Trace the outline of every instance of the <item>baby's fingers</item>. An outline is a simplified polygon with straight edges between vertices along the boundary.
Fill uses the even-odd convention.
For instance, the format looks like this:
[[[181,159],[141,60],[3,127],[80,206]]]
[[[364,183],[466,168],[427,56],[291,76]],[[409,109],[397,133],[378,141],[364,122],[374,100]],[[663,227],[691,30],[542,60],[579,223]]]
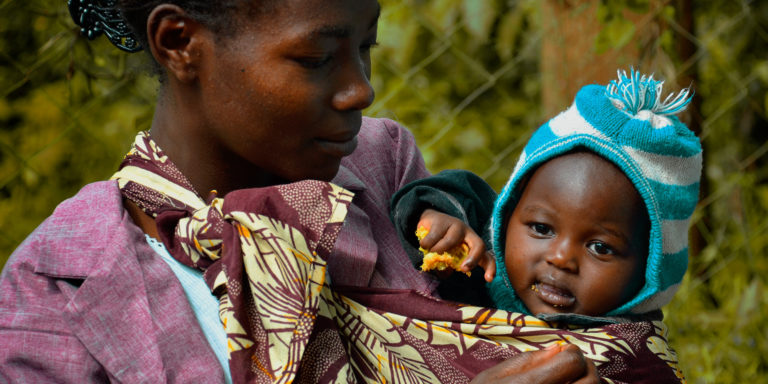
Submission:
[[[487,282],[491,282],[495,276],[496,271],[496,267],[495,260],[493,256],[493,253],[489,251],[485,251],[482,257],[478,263],[485,271],[484,278]]]
[[[419,245],[424,249],[431,250],[439,240],[443,238],[450,225],[450,221],[446,221],[446,216],[449,220],[451,217],[431,209],[426,209],[422,214],[421,218],[417,224],[417,228],[424,228],[429,232],[419,241]]]
[[[481,238],[472,231],[468,231],[462,241],[467,245],[469,249],[467,257],[461,266],[461,270],[465,272],[469,272],[477,266],[485,264],[485,254],[486,252],[485,245]]]
[[[424,248],[437,253],[447,252],[460,245],[464,242],[464,232],[462,227],[455,225],[450,225],[445,229],[443,234],[437,242],[428,248],[424,246],[423,239],[420,245]],[[431,230],[428,236],[431,235],[433,230]]]
[[[481,247],[476,249],[470,246],[470,251],[468,257],[462,265],[461,270],[465,272],[473,270],[476,266],[480,266],[484,271],[484,278],[487,282],[491,282],[495,276],[496,270],[495,259],[494,261],[493,253],[485,250],[484,243]]]

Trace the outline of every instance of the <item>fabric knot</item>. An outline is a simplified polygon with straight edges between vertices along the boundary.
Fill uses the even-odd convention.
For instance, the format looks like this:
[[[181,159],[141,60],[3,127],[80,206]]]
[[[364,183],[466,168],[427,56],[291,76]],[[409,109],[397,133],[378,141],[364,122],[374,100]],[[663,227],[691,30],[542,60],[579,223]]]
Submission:
[[[203,269],[207,268],[214,261],[220,259],[221,255],[223,230],[225,224],[221,208],[223,204],[223,199],[219,198],[215,198],[210,204],[201,209],[194,211],[191,216],[180,219],[176,228],[176,237],[179,241],[184,253],[189,256],[195,267]]]
[[[190,182],[163,152],[146,132],[137,135],[134,145],[113,177],[125,198],[135,203],[146,213],[154,218],[159,237],[173,258],[184,264],[204,271],[203,278],[220,303],[219,315],[226,333],[232,376],[245,381],[262,374],[288,382],[298,373],[300,359],[313,332],[314,322],[320,307],[320,293],[326,286],[326,259],[331,253],[354,194],[331,183],[314,180],[307,180],[281,185],[231,191],[221,198],[212,193],[208,203],[199,196]]]

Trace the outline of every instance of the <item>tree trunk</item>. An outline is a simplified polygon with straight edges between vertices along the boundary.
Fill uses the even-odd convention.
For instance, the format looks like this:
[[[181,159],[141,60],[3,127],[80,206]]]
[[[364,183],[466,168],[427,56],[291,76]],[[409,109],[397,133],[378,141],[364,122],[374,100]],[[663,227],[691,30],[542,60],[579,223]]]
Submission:
[[[660,51],[654,44],[664,27],[658,20],[657,11],[663,4],[663,0],[650,0],[650,10],[639,14],[625,9],[613,17],[625,23],[629,21],[634,27],[634,34],[621,46],[609,46],[600,53],[596,47],[600,32],[607,26],[598,19],[599,0],[542,0],[542,26],[545,34],[542,45],[541,64],[543,111],[546,117],[551,117],[571,104],[576,93],[582,86],[595,83],[605,84],[616,78],[616,71],[620,69],[629,70],[630,66],[645,72],[653,72],[653,68],[649,68],[655,63],[656,53]]]

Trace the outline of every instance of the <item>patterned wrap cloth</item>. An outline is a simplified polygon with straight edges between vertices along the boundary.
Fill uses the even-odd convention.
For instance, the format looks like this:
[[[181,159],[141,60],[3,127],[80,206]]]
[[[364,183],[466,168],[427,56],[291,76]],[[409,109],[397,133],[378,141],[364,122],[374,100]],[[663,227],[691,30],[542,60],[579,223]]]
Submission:
[[[635,322],[582,329],[544,322],[528,315],[487,308],[463,305],[427,297],[414,291],[352,287],[332,287],[326,283],[326,263],[354,195],[332,183],[310,180],[283,185],[234,191],[219,199],[214,193],[204,201],[146,132],[140,132],[115,176],[123,195],[156,220],[159,235],[171,255],[184,264],[204,270],[204,279],[220,302],[220,317],[228,338],[230,370],[235,383],[343,382],[432,383],[462,383],[519,352],[541,349],[554,344],[571,343],[579,346],[588,358],[593,359],[603,380],[609,383],[636,382],[684,382],[675,354],[666,342],[666,329],[661,322]]]

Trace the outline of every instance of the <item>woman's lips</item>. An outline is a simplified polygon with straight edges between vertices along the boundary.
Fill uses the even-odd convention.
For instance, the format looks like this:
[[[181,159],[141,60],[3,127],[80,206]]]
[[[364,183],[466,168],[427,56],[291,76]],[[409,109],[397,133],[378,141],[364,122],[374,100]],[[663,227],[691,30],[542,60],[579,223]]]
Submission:
[[[332,156],[341,158],[349,155],[353,153],[357,146],[357,136],[355,135],[348,139],[324,139],[318,138],[314,140],[319,146],[322,151]]]
[[[553,285],[541,282],[537,282],[532,287],[532,289],[538,298],[545,303],[557,308],[564,308],[572,306],[576,300],[574,296],[566,289],[557,287]]]

